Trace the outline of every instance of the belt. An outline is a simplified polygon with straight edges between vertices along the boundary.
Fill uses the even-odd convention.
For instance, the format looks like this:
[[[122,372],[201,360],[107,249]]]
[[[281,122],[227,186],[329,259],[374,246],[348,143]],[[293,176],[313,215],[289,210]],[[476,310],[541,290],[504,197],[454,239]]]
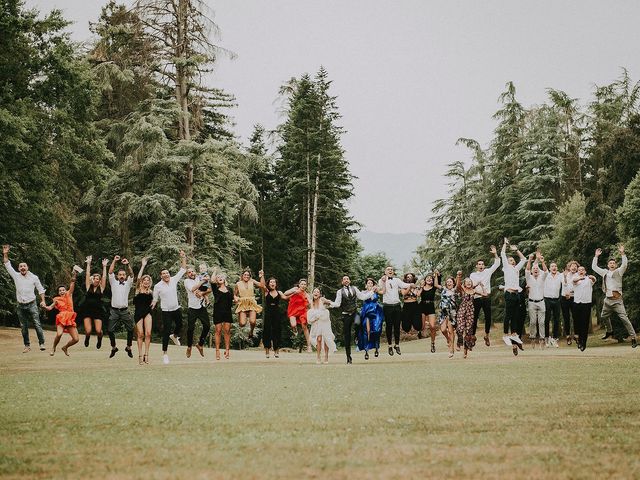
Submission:
[[[400,303],[398,303],[400,302],[391,304],[387,303],[383,303],[383,306],[392,307],[400,307]]]
[[[113,307],[114,306],[110,307],[114,310],[122,311],[124,310],[128,310],[128,307],[121,307],[123,308]]]
[[[34,300],[27,302],[18,302],[18,304],[22,306],[26,306],[30,305],[37,302],[36,301],[34,298]]]
[[[541,302],[545,299],[539,299],[537,300],[531,299],[529,297],[528,301],[531,302],[536,303]]]
[[[551,300],[559,300],[559,297],[544,297],[544,299]]]

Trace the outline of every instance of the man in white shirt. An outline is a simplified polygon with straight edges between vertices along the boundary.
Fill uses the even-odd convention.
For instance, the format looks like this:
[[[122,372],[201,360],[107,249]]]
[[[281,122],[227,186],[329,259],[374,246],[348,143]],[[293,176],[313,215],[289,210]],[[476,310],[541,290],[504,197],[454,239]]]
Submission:
[[[27,263],[23,262],[19,263],[17,273],[13,268],[9,259],[10,245],[3,245],[3,259],[5,267],[14,282],[16,290],[17,306],[16,312],[21,328],[24,345],[23,353],[28,353],[30,350],[30,343],[28,327],[29,320],[33,321],[39,343],[39,347],[41,351],[45,350],[45,342],[44,333],[41,325],[39,312],[34,291],[37,291],[40,298],[40,306],[45,306],[45,291],[38,277],[29,271]]]
[[[616,314],[622,322],[631,338],[632,348],[637,348],[637,343],[635,331],[627,315],[623,301],[622,290],[622,278],[627,269],[628,261],[623,245],[619,245],[619,252],[621,256],[621,264],[618,268],[616,260],[612,258],[608,260],[607,269],[600,268],[597,263],[602,251],[600,248],[596,249],[594,257],[592,261],[592,269],[602,276],[603,280],[603,290],[605,294],[601,317],[606,327],[606,332],[602,339],[607,339],[613,335],[613,330],[610,317],[612,313]]]
[[[133,358],[132,348],[133,330],[135,325],[129,310],[129,296],[133,283],[134,274],[131,265],[127,259],[116,255],[112,261],[110,266],[108,275],[111,292],[111,303],[108,330],[108,334],[110,339],[111,349],[109,358],[113,358],[117,352],[115,333],[119,330],[121,326],[124,326],[127,333],[127,346],[125,350],[130,358]],[[114,276],[116,261],[128,269],[128,274],[122,266]]]
[[[351,334],[352,329],[355,325],[355,338],[357,338],[359,328],[361,327],[361,321],[357,305],[357,300],[363,300],[368,299],[369,295],[360,291],[357,287],[351,285],[349,275],[342,276],[342,287],[336,293],[335,301],[331,302],[330,308],[340,308],[343,325],[343,338],[347,360],[347,364],[352,364],[351,349],[352,338]]]
[[[511,250],[516,252],[521,260],[517,263],[512,256],[507,257],[506,253],[506,249],[509,242],[505,236],[501,252],[502,263],[504,275],[504,288],[505,306],[504,331],[503,342],[509,346],[517,346],[521,348],[522,342],[519,337],[518,332],[518,316],[519,294],[522,290],[519,279],[519,272],[526,262],[526,258],[518,248],[514,245],[510,246]]]
[[[163,357],[163,364],[169,364],[169,358],[167,353],[169,338],[177,345],[180,345],[179,336],[182,326],[182,315],[177,293],[177,287],[178,283],[186,271],[186,255],[184,251],[180,250],[180,259],[181,267],[175,276],[171,276],[167,268],[161,271],[161,280],[154,286],[153,293],[152,310],[160,302],[162,313],[161,317],[163,326],[163,337],[162,341]],[[172,324],[175,324],[172,334]]]
[[[193,267],[186,270],[186,278],[183,283],[188,297],[188,314],[187,345],[186,356],[190,359],[192,348],[196,321],[200,320],[202,327],[201,335],[196,346],[201,356],[204,357],[204,351],[203,347],[210,330],[211,326],[209,317],[205,302],[205,294],[209,288],[205,286],[202,292],[201,287],[209,282],[209,275],[203,275],[198,278]]]
[[[402,355],[399,346],[401,318],[400,289],[412,288],[416,285],[406,283],[394,276],[395,272],[393,267],[389,266],[385,268],[385,273],[380,279],[378,283],[379,290],[383,291],[383,309],[385,320],[386,335],[388,343],[388,351],[389,355],[393,355],[395,351],[398,355]],[[395,342],[392,349],[392,340]]]
[[[474,322],[472,330],[472,335],[476,335],[477,325],[481,309],[484,313],[485,327],[485,332],[484,339],[486,346],[490,346],[489,336],[491,324],[491,277],[500,265],[500,260],[498,256],[496,247],[491,244],[490,251],[494,256],[494,260],[493,264],[490,268],[486,268],[483,260],[478,260],[476,264],[476,271],[470,274],[470,278],[473,283],[475,292],[474,295]]]
[[[553,262],[550,264],[548,270],[543,258],[542,261],[543,269],[547,274],[545,279],[544,288],[545,318],[545,339],[548,346],[553,346],[558,348],[558,340],[560,333],[560,293],[562,288],[563,276],[558,270],[557,263]],[[551,333],[550,324],[553,318],[553,330]]]
[[[528,311],[530,323],[529,336],[534,347],[535,345],[536,336],[539,340],[539,343],[542,348],[545,344],[545,314],[544,291],[546,271],[541,272],[537,263],[532,266],[530,266],[535,254],[530,254],[525,271],[525,277],[527,282],[528,292]],[[535,255],[537,261],[544,261],[539,251]]]
[[[574,289],[573,278],[576,276],[579,265],[577,261],[573,260],[568,262],[562,275],[562,287],[560,304],[563,320],[563,329],[566,339],[567,345],[571,345],[573,338],[571,328],[572,316],[575,325],[576,312],[574,298]]]

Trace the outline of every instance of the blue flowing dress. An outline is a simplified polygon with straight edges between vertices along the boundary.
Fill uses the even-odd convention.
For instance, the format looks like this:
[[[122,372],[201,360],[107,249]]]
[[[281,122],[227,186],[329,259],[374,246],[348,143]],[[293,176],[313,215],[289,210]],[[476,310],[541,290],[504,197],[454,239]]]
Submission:
[[[360,314],[361,320],[361,327],[359,332],[357,345],[359,351],[374,349],[378,349],[380,345],[380,339],[384,318],[382,306],[378,302],[379,295],[375,292],[372,297],[364,301]],[[367,338],[366,322],[368,318],[370,325],[370,331],[369,338]]]

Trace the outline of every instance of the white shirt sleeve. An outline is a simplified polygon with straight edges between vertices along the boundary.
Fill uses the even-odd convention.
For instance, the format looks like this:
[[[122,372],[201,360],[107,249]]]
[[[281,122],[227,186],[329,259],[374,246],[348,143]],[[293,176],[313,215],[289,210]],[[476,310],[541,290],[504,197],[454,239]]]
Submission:
[[[405,289],[410,287],[410,284],[406,283],[399,279],[395,279],[397,280],[396,285],[398,288],[402,288]]]
[[[159,292],[158,285],[160,284],[156,284],[153,289],[153,302],[156,303],[159,301]]]
[[[186,270],[182,268],[179,269],[179,270],[173,278],[175,279],[176,283],[181,279],[186,272]]]
[[[110,286],[114,286],[113,285],[115,282],[115,274],[113,273],[109,273],[108,276]]]
[[[598,266],[597,263],[598,259],[599,258],[594,256],[592,262],[592,269],[597,273],[602,276],[604,276],[607,274],[607,270]]]
[[[507,256],[505,251],[502,251],[501,254],[502,261],[503,267],[503,272],[509,265],[510,267]]]
[[[495,256],[493,265],[488,269],[489,275],[491,275],[497,270],[500,265],[500,260],[497,256],[496,258]]]
[[[14,279],[19,275],[14,269],[10,261],[8,261],[4,263],[6,269],[11,277]]]
[[[337,291],[335,301],[331,302],[332,303],[328,306],[331,308],[339,308],[340,304],[341,306],[342,298],[342,288]]]
[[[363,292],[361,291],[356,287],[353,288],[355,289],[357,298],[361,300],[366,300],[371,297],[370,292],[368,291]]]
[[[38,292],[38,294],[44,294],[45,292],[45,290],[40,281],[38,276],[34,275],[34,282],[36,289]]]
[[[627,268],[628,264],[628,259],[626,255],[623,255],[621,260],[621,264],[619,268],[618,269],[620,275],[623,276]]]
[[[520,271],[525,264],[526,262],[526,258],[522,258],[519,263],[515,266],[516,271]]]

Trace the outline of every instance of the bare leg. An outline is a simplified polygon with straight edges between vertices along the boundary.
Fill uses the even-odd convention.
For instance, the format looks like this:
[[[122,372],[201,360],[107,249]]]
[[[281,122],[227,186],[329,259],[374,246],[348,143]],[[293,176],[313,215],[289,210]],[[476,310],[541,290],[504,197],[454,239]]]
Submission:
[[[324,344],[324,351],[325,353],[324,358],[324,362],[327,363],[328,363],[329,349],[329,348],[325,341]]]
[[[72,327],[69,331],[71,338],[67,343],[66,345],[61,348],[65,354],[65,355],[69,356],[68,349],[70,347],[79,342],[79,337],[78,332],[76,327]]]
[[[53,348],[49,355],[53,356],[54,355],[58,344],[59,344],[61,337],[64,332],[64,328],[60,325],[56,325],[56,335],[54,339],[53,346]]]
[[[250,332],[249,336],[253,338],[253,334],[256,324],[256,311],[251,310],[250,312],[249,310],[249,316]]]
[[[146,364],[148,361],[151,339],[152,325],[152,316],[148,313],[143,320],[144,336],[145,351],[144,352],[144,360]]]
[[[247,321],[246,316],[246,312],[239,312],[238,317],[239,325],[240,327],[244,327],[245,326]]]
[[[223,329],[225,345],[225,356],[228,360],[229,357],[230,343],[230,334],[231,324],[229,323],[224,323],[223,325]]]
[[[222,323],[217,323],[219,324],[215,324],[215,331],[214,335],[216,354],[216,359],[219,360],[220,358],[220,344],[222,328]]]
[[[136,324],[135,331],[139,357],[139,364],[143,364],[143,354],[144,332],[144,319],[140,319]]]
[[[436,334],[437,332],[436,323],[436,319],[435,315],[429,315],[428,317],[428,321],[430,330],[431,342],[432,344],[435,343]]]
[[[90,317],[86,317],[83,319],[85,334],[85,339],[84,343],[85,347],[88,347],[92,330],[92,320]]]
[[[311,352],[312,351],[311,347],[309,331],[307,326],[306,324],[302,324],[301,326],[306,340],[307,346],[307,352]]]
[[[366,325],[367,339],[368,341],[370,337],[370,321],[367,317],[366,321]]]
[[[102,343],[103,333],[103,321],[100,319],[94,319],[95,329],[96,335],[97,333],[98,341],[96,347],[96,348],[100,348]]]
[[[296,317],[289,317],[290,326],[292,331],[293,336],[297,336],[298,332],[297,325],[297,321]]]
[[[323,341],[322,336],[318,336],[316,339],[317,358],[317,362],[318,364],[321,363],[321,359],[322,345]]]

